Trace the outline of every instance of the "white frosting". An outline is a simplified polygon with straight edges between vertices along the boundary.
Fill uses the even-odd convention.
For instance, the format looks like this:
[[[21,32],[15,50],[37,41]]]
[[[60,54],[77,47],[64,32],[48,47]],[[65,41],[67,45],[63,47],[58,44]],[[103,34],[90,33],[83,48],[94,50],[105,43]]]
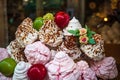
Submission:
[[[23,62],[25,61],[20,61],[22,62],[19,62],[15,68],[14,74],[12,80],[29,80],[27,76],[27,72],[31,65],[31,64]]]
[[[82,27],[79,21],[74,17],[73,18],[73,19],[69,21],[69,22],[68,26],[64,29],[63,28],[64,35],[73,35],[69,33],[68,30],[76,30],[82,28]]]

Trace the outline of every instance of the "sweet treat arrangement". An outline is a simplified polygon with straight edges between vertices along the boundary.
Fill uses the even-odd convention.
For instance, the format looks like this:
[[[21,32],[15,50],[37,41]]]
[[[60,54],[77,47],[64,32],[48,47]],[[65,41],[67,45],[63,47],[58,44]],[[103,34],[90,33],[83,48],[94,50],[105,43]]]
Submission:
[[[70,17],[67,13],[60,11],[61,12],[57,12],[54,16],[52,13],[48,13],[43,16],[44,17],[39,17],[37,18],[33,21],[29,18],[24,19],[22,23],[19,25],[15,34],[15,40],[11,41],[9,45],[5,48],[0,48],[0,80],[99,80],[103,79],[104,80],[113,79],[118,76],[118,71],[116,66],[116,62],[114,58],[112,57],[107,57],[105,56],[104,43],[102,36],[90,30],[88,26],[82,27],[79,21],[74,17],[71,20]]]

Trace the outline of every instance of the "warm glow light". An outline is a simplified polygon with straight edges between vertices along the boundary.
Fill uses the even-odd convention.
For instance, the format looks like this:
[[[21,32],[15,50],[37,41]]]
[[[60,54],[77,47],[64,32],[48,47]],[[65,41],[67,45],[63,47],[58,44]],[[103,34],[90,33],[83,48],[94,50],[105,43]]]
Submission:
[[[106,18],[105,16],[104,21],[107,22],[108,20],[107,16]]]
[[[24,0],[24,2],[28,2],[28,0]]]

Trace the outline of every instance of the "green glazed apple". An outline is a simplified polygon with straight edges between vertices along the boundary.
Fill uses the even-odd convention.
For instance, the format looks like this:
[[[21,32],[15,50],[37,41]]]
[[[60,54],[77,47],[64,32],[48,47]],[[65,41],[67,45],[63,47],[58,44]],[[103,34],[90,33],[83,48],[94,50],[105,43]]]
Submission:
[[[54,15],[52,13],[48,13],[44,15],[43,18],[45,20],[54,20]]]
[[[41,27],[42,27],[43,23],[43,18],[41,17],[39,17],[35,19],[33,23],[33,28],[37,30],[38,32]]]
[[[8,77],[12,76],[13,75],[16,64],[17,64],[15,60],[11,58],[6,58],[1,61],[0,62],[0,72],[4,75]]]

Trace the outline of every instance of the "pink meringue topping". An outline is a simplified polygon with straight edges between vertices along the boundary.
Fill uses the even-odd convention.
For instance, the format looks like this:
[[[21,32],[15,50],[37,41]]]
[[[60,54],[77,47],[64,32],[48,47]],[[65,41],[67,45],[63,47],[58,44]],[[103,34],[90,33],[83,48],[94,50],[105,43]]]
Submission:
[[[0,73],[0,80],[12,80],[12,78],[4,76],[4,75]]]
[[[78,80],[97,80],[97,78],[94,71],[91,69],[86,61],[81,60],[81,62],[80,60],[77,64],[79,68],[80,75]]]
[[[4,59],[5,58],[9,57],[9,55],[6,49],[4,48],[0,48],[0,61]]]
[[[47,64],[46,65],[47,71],[48,69],[48,75],[50,80],[77,80],[79,76],[78,68],[77,67],[73,60],[63,51],[59,51],[61,52],[58,52],[55,56],[54,60],[51,61]]]
[[[31,44],[27,45],[24,51],[25,53],[26,58],[27,57],[28,62],[32,63],[30,64],[35,64],[40,63],[45,64],[50,60],[51,54],[51,53],[48,47],[47,47],[39,41],[35,42]]]
[[[118,74],[118,71],[116,67],[116,62],[114,58],[112,57],[106,57],[102,60],[97,62],[93,62],[91,63],[91,67],[95,72],[97,76],[103,79],[111,79],[115,78]]]

